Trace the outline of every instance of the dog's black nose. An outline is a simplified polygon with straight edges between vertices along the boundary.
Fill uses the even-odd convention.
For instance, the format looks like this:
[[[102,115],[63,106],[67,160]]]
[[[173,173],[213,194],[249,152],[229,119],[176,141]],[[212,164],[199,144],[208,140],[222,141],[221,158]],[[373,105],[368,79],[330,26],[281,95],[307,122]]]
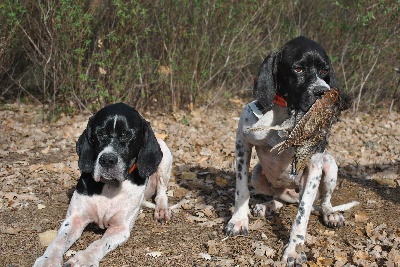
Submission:
[[[116,165],[118,161],[118,158],[116,154],[112,153],[105,153],[101,155],[99,159],[99,162],[102,167],[108,168],[112,167]]]
[[[324,86],[317,86],[319,87],[315,87],[313,90],[313,94],[318,97],[323,95],[325,92],[329,90],[330,89]]]

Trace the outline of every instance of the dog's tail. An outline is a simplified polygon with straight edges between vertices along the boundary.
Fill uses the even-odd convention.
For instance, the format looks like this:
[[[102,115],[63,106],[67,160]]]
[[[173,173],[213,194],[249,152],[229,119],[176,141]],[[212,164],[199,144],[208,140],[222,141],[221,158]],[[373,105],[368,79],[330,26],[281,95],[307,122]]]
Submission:
[[[354,201],[344,204],[332,207],[332,209],[334,212],[341,211],[345,211],[350,209],[354,207],[355,206],[361,204],[357,201]],[[319,206],[314,205],[313,208],[314,211],[321,211],[321,207]]]
[[[169,207],[169,209],[173,210],[177,208],[179,208],[184,204],[188,202],[189,202],[188,197],[190,197],[190,194],[187,194],[186,196],[177,203],[176,204]],[[155,209],[155,204],[146,200],[145,199],[142,203],[142,206],[152,209]]]

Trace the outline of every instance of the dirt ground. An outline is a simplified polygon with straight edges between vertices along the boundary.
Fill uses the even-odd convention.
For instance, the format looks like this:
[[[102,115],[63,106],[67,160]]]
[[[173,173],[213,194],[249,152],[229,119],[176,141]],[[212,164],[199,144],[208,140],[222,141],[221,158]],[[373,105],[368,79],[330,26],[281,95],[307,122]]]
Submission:
[[[174,156],[174,168],[168,190],[169,201],[173,204],[186,197],[188,202],[175,211],[173,220],[165,225],[153,220],[151,210],[144,208],[135,225],[128,241],[106,256],[100,266],[281,266],[280,258],[297,210],[296,205],[286,205],[280,212],[269,218],[251,218],[249,236],[224,238],[223,228],[230,217],[234,200],[234,154],[235,130],[244,101],[233,99],[227,108],[200,110],[186,113],[182,111],[174,114],[148,113],[142,114],[151,124],[154,131],[166,141]],[[306,251],[309,261],[302,266],[400,266],[400,114],[376,111],[372,114],[345,112],[341,121],[334,125],[330,140],[329,150],[339,164],[339,182],[333,196],[333,205],[359,200],[359,205],[344,213],[347,222],[345,226],[335,230],[325,227],[316,212],[311,214],[306,242]],[[47,124],[40,107],[13,104],[0,106],[0,267],[30,266],[45,251],[39,236],[51,236],[51,230],[57,230],[65,216],[69,200],[79,175],[74,143],[85,128],[89,113],[74,117],[63,117],[55,123]],[[101,237],[102,232],[91,224],[65,255],[65,260],[76,252],[86,247],[94,240]],[[251,206],[262,201],[266,197],[252,194]]]

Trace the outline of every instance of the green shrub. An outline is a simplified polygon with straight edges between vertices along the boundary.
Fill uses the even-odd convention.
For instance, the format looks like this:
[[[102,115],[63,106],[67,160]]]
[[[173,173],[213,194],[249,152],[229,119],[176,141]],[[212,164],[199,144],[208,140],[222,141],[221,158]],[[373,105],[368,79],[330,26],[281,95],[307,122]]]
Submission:
[[[239,94],[251,97],[252,80],[265,56],[292,38],[302,34],[322,44],[332,59],[341,87],[355,98],[355,110],[363,103],[378,104],[396,100],[397,79],[394,67],[399,64],[399,5],[397,0],[327,1],[278,1],[174,0],[159,1],[127,0],[73,0],[48,1],[30,0],[26,1],[4,0],[0,4],[1,49],[0,54],[0,93],[4,100],[19,98],[40,103],[48,107],[50,119],[61,112],[73,113],[83,109],[95,110],[108,103],[123,101],[141,109],[154,107],[166,111],[221,103],[231,96]]]

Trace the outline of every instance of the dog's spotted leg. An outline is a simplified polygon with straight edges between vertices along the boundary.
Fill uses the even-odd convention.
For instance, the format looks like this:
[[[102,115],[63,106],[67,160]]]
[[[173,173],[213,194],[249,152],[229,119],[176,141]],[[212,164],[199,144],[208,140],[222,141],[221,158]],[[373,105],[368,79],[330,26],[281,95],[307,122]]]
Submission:
[[[130,230],[129,225],[124,225],[112,226],[107,229],[104,235],[101,239],[94,242],[85,249],[85,250],[77,252],[73,257],[64,264],[64,267],[87,267],[85,266],[95,267],[99,266],[99,261],[109,252],[113,250],[127,240],[130,234]]]
[[[63,265],[66,267],[84,267],[88,266],[95,267],[99,266],[99,262],[106,254],[115,249],[123,243],[129,238],[131,229],[132,229],[140,210],[140,203],[143,202],[145,185],[136,187],[134,197],[130,198],[137,204],[134,208],[127,213],[127,210],[118,212],[113,215],[107,223],[107,229],[102,238],[93,242],[84,250],[78,252]]]
[[[60,266],[62,265],[63,257],[64,252],[80,237],[84,229],[89,222],[82,219],[81,214],[73,214],[65,219],[60,228],[56,237],[48,247],[42,256],[36,260],[33,266],[35,267]]]
[[[304,173],[302,179],[303,186],[301,190],[301,196],[295,221],[291,229],[289,241],[283,254],[282,261],[287,262],[289,266],[296,266],[307,260],[306,259],[305,253],[297,250],[299,245],[303,245],[305,240],[306,233],[309,217],[312,209],[313,203],[316,198],[321,179],[323,163],[322,160],[322,154],[316,154],[311,159],[308,168]]]
[[[236,142],[236,166],[237,170],[236,175],[235,208],[233,215],[231,219],[228,223],[225,229],[226,234],[231,235],[248,235],[248,225],[249,203],[250,193],[248,187],[248,171],[250,162],[250,158],[252,150],[252,146],[242,140],[239,135]]]
[[[155,205],[149,202],[145,201],[142,203],[143,205],[154,209],[154,218],[161,222],[165,222],[171,220],[172,216],[172,209],[168,205],[168,198],[166,193],[169,180],[172,168],[172,154],[163,140],[157,137],[157,142],[159,143],[163,156],[162,160],[159,165],[156,173],[152,174],[146,187],[145,194],[145,199],[150,199],[155,193]]]
[[[323,167],[324,175],[322,179],[320,188],[321,192],[321,211],[324,222],[327,226],[334,228],[339,227],[344,225],[345,220],[342,214],[338,212],[333,212],[331,201],[331,197],[336,185],[337,179],[338,168],[336,163],[333,157],[329,154],[326,151],[323,155]]]

